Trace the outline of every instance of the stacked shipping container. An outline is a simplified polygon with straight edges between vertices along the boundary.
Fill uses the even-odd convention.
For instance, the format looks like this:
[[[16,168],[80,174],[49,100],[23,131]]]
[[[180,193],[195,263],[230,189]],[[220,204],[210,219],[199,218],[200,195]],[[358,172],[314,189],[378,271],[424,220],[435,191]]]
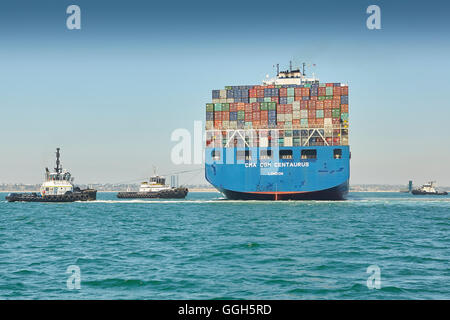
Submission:
[[[208,140],[215,141],[214,145],[223,144],[228,130],[243,129],[257,129],[264,133],[264,129],[277,129],[278,134],[277,141],[271,141],[271,145],[286,146],[323,145],[325,140],[328,145],[348,145],[348,86],[337,83],[312,84],[296,85],[237,86],[228,86],[221,90],[212,90],[212,103],[206,104],[206,130],[222,131],[223,137]],[[249,141],[249,145],[266,147],[266,138],[259,136]]]

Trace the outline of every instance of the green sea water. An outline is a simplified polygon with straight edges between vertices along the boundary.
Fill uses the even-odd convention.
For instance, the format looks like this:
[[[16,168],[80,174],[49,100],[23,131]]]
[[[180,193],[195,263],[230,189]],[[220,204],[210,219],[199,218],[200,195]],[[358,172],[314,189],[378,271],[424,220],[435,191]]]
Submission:
[[[348,201],[291,201],[287,202],[227,201],[219,193],[192,193],[184,200],[118,200],[113,193],[99,193],[97,202],[59,203],[8,203],[4,201],[5,194],[0,194],[0,299],[9,299],[450,299],[450,196],[416,196],[399,193],[350,193]],[[380,287],[370,289],[367,284],[369,265],[379,268]],[[67,272],[69,265],[80,269],[80,274]],[[73,286],[79,281],[80,287]]]

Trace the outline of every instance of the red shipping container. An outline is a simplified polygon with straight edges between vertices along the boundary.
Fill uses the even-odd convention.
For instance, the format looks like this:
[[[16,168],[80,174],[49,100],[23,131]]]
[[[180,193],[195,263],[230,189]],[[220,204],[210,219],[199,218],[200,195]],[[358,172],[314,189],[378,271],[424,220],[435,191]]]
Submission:
[[[245,111],[245,103],[237,103],[237,111]]]
[[[301,101],[300,104],[300,109],[302,110],[306,110],[307,108],[307,101]]]
[[[284,106],[284,113],[288,114],[292,114],[293,110],[292,104],[288,104]]]
[[[331,99],[331,104],[332,108],[339,108],[340,102],[341,101],[337,100],[333,99],[332,101]],[[329,99],[328,101],[330,101]]]
[[[339,87],[335,86],[334,88],[333,86],[333,96],[340,96],[341,94],[341,87]]]
[[[294,96],[301,96],[302,95],[301,92],[301,88],[295,88],[294,91]]]
[[[274,102],[279,103],[279,98],[277,97],[271,97],[271,102]]]
[[[227,111],[222,111],[222,119],[220,120],[225,121],[229,121],[229,112]]]
[[[348,104],[342,104],[341,107],[341,112],[348,112],[349,108],[348,110]]]
[[[333,145],[340,145],[340,138],[338,137],[334,137],[333,140]]]
[[[253,113],[254,112],[256,112],[260,110],[259,107],[260,103],[251,103]]]
[[[264,89],[257,89],[257,97],[263,98],[264,96]]]
[[[326,96],[326,88],[324,87],[319,87],[318,90],[318,96]]]
[[[300,124],[300,119],[293,119],[292,122],[293,125],[298,124]]]
[[[260,126],[260,120],[253,120],[252,122],[252,126],[254,129],[258,129]]]
[[[310,98],[310,102],[311,100],[315,101],[319,99],[318,98],[317,96],[311,96]]]
[[[341,95],[348,95],[348,86],[342,86],[341,89]]]
[[[245,116],[245,121],[248,122],[253,120],[251,111],[250,113],[248,113],[246,111]]]
[[[284,127],[284,122],[277,122],[277,128],[279,129],[283,129]]]
[[[259,121],[260,119],[260,112],[256,111],[257,112],[253,112],[252,119],[253,117],[253,121]]]
[[[340,118],[332,118],[332,124],[335,125],[339,125],[340,123]]]
[[[324,104],[323,101],[316,101],[316,109],[322,109],[324,108]]]
[[[214,114],[214,120],[216,120],[221,121],[222,119],[222,112],[220,111],[215,111]]]
[[[324,105],[324,109],[331,109],[332,107],[332,105],[331,100],[325,100],[323,101]]]
[[[314,110],[308,110],[308,119],[315,119],[316,117],[316,111]]]
[[[277,113],[285,113],[284,109],[285,111],[284,105],[279,104],[278,106],[277,104]]]
[[[333,83],[326,83],[326,87],[333,87],[334,86]]]
[[[332,116],[332,109],[325,109],[324,112],[324,117],[327,118],[331,118]]]
[[[214,128],[218,129],[222,129],[222,121],[219,120],[215,120],[214,123]]]
[[[275,88],[275,85],[269,85],[267,86],[265,87],[267,88]]]
[[[311,101],[308,102],[308,107],[311,109],[316,109],[316,101],[309,100]]]
[[[229,107],[230,112],[236,112],[237,110],[237,104],[235,103],[231,103],[230,102]]]
[[[279,91],[279,96],[282,97],[287,97],[287,88],[280,88]]]
[[[322,126],[323,128],[324,122],[324,118],[317,118],[315,122],[317,124],[315,125]]]
[[[256,98],[257,96],[257,90],[255,89],[250,89],[249,92],[249,97]]]
[[[302,96],[295,96],[294,99],[294,101],[303,101]]]
[[[248,103],[246,103],[244,104],[245,108],[244,106],[245,113],[251,113],[252,111],[252,105]]]

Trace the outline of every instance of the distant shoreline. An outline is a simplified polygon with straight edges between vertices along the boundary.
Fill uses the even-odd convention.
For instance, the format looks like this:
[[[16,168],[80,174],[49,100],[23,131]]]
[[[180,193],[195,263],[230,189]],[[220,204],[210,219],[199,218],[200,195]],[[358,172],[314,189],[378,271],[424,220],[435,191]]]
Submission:
[[[395,190],[351,190],[348,192],[357,193],[362,193],[366,192],[377,193],[405,193]],[[189,189],[190,194],[191,193],[221,193],[215,189]],[[30,190],[25,191],[23,190],[3,190],[5,191],[0,190],[0,193],[33,193],[33,192],[37,193],[41,192],[38,190],[34,190],[36,191]],[[99,193],[114,193],[123,192],[126,190],[113,190],[109,191],[96,191]]]

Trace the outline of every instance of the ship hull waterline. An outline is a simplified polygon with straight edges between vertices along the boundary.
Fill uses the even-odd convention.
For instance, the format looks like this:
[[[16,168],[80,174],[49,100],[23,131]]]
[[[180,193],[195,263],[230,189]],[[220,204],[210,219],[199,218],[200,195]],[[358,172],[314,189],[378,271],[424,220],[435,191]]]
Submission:
[[[348,193],[348,182],[335,187],[323,190],[310,192],[239,192],[218,188],[218,191],[224,194],[228,200],[233,200],[276,200],[274,201],[283,200],[345,200]]]
[[[182,199],[186,197],[188,193],[188,188],[178,188],[174,189],[165,191],[153,192],[120,192],[117,194],[117,198],[126,199]]]
[[[15,193],[8,195],[5,199],[9,202],[36,202],[59,203],[67,202],[86,201],[95,201],[97,192],[96,190],[90,190],[86,189],[88,190],[83,190],[79,192],[68,193],[63,195],[53,195],[41,196],[35,193]]]

